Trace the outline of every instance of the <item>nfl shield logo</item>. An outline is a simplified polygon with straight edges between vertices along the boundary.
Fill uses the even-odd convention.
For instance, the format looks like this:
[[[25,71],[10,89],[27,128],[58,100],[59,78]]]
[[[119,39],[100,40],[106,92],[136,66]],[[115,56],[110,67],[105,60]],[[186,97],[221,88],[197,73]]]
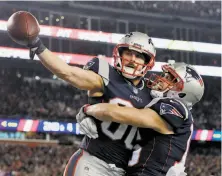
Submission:
[[[133,88],[133,92],[136,94],[138,94],[138,89],[134,87]]]

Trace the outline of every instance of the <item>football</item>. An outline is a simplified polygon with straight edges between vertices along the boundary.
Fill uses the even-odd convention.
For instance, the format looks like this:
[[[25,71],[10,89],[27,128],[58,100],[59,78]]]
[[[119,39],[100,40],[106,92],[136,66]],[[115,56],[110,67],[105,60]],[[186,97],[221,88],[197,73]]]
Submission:
[[[39,24],[37,20],[31,13],[24,11],[19,11],[11,15],[7,22],[7,31],[12,40],[21,45],[26,45],[31,41],[37,37],[40,31],[40,29]]]

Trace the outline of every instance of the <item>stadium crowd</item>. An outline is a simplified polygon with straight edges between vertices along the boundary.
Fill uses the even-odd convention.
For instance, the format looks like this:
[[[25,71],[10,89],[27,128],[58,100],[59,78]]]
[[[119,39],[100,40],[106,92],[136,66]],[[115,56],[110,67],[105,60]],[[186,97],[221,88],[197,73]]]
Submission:
[[[71,155],[77,150],[77,146],[35,146],[35,147],[24,145],[0,144],[0,176],[61,176],[64,170],[66,164]],[[200,153],[196,150],[188,154],[187,162],[186,163],[187,169],[186,169],[188,176],[220,176],[221,171],[220,162],[220,152],[216,147],[211,150],[205,149],[200,149],[203,151],[207,151],[207,153],[198,154]]]
[[[95,1],[83,2],[85,1],[77,2],[71,2],[74,3],[82,3],[87,4],[104,6],[109,7],[121,9],[135,10],[138,11],[156,13],[173,15],[186,16],[188,16],[205,18],[216,19],[214,18],[220,19],[221,13],[220,2],[214,1],[197,1],[193,0],[191,1],[164,1],[166,2],[158,1]]]
[[[75,4],[84,4],[105,7],[128,10],[134,10],[140,12],[148,12],[167,15],[173,15],[191,17],[198,17],[208,19],[220,19],[221,17],[221,5],[220,1],[199,1],[191,0],[189,1],[156,1],[76,1],[64,2],[60,2],[61,7],[65,7],[66,8],[73,4],[75,7]],[[3,11],[2,14],[3,15],[5,14],[10,15]],[[57,3],[50,3],[53,5],[59,4]],[[9,4],[14,4],[10,2],[9,2]]]
[[[75,121],[75,116],[82,105],[87,104],[87,95],[86,91],[81,91],[59,80],[49,80],[37,77],[33,77],[28,79],[23,77],[17,73],[10,70],[1,70],[0,86],[0,99],[1,103],[0,108],[0,115],[3,117],[20,118],[45,119],[49,120],[70,121]],[[204,98],[198,104],[194,106],[192,110],[195,122],[195,129],[220,129],[221,125],[220,117],[221,113],[221,109],[220,78],[212,77],[204,77],[205,85],[205,91]]]
[[[73,121],[75,120],[75,116],[79,109],[83,104],[87,102],[86,92],[79,90],[68,85],[59,85],[47,83],[42,83],[39,81],[25,81],[21,78],[14,76],[8,76],[11,74],[5,74],[5,77],[1,77],[1,86],[0,91],[1,97],[0,99],[2,103],[0,106],[1,108],[1,113],[2,117],[7,116],[21,118],[21,116],[25,118],[40,119],[56,120],[65,121],[69,120]],[[6,84],[4,83],[8,80]]]
[[[24,10],[31,12],[36,17],[40,24],[45,25],[60,26],[68,28],[82,29],[116,33],[126,33],[132,31],[138,31],[148,33],[150,36],[155,37],[172,39],[214,43],[221,44],[220,24],[221,10],[221,6],[220,2],[214,1],[198,1],[194,3],[190,1],[160,1],[158,2],[152,1],[86,1],[78,1],[73,2],[61,2],[61,5],[57,6],[51,1],[51,9],[34,9],[28,5],[25,7],[21,7],[17,5],[13,6],[5,6],[0,4],[0,20],[7,20],[15,11]],[[116,9],[121,9],[121,11],[128,10],[132,10],[140,12],[149,12],[153,15],[158,14],[157,15],[171,16],[166,20],[161,20],[158,18],[153,18],[155,22],[140,22],[140,18],[135,16],[138,20],[122,19],[117,20],[113,15],[108,17],[101,15],[96,16],[93,14],[87,13],[83,14],[69,13],[65,13],[67,8],[71,9],[78,3],[89,5],[90,4],[95,6],[93,7],[112,7]],[[186,22],[180,19],[180,16],[189,17],[199,17],[201,20],[206,19],[210,22],[203,23],[203,27],[197,25],[194,29],[189,23],[195,25],[195,21]],[[37,2],[36,7],[40,4],[44,7],[44,2]],[[55,11],[52,7],[60,8],[60,11]],[[165,25],[164,21],[167,23],[175,23],[171,25]],[[211,20],[214,20],[215,24],[210,24]],[[122,16],[118,12],[116,16]],[[8,2],[12,5],[13,5],[13,2]]]

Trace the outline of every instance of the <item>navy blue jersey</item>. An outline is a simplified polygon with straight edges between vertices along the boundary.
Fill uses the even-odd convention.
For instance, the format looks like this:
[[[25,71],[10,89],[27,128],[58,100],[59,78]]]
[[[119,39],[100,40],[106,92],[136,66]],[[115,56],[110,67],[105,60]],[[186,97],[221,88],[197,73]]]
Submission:
[[[127,171],[129,176],[165,176],[170,167],[177,163],[181,162],[184,164],[190,143],[193,127],[193,121],[191,113],[185,104],[184,104],[178,100],[170,98],[165,98],[161,99],[157,98],[152,100],[148,107],[154,110],[173,128],[174,134],[168,135],[161,134],[153,130],[144,128],[140,128],[138,132],[141,138],[141,139],[138,143],[142,148],[138,147],[138,150],[135,150],[132,159],[129,163],[129,166]]]
[[[103,160],[108,163],[113,164],[117,166],[125,169],[127,166],[132,153],[133,143],[137,132],[137,128],[125,124],[121,124],[113,122],[105,122],[95,119],[98,131],[99,138],[95,139],[90,139],[89,137],[85,136],[82,142],[81,147],[93,155]],[[102,77],[104,85],[103,93],[104,91],[103,97],[89,97],[89,104],[94,104],[103,102],[115,104],[119,104],[121,106],[125,106],[139,108],[144,108],[151,101],[150,90],[146,87],[145,83],[142,79],[140,83],[137,87],[134,86],[121,75],[115,68],[108,64],[105,60],[94,58],[86,64],[84,68],[92,71],[98,74]]]

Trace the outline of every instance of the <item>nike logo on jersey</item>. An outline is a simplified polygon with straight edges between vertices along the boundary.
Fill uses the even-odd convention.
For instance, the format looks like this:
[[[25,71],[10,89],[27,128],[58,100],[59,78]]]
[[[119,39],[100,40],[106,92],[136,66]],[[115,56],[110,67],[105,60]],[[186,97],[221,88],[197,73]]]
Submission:
[[[184,118],[176,108],[169,104],[163,103],[161,103],[160,110],[160,115],[169,114],[171,114],[179,117],[183,119]]]

